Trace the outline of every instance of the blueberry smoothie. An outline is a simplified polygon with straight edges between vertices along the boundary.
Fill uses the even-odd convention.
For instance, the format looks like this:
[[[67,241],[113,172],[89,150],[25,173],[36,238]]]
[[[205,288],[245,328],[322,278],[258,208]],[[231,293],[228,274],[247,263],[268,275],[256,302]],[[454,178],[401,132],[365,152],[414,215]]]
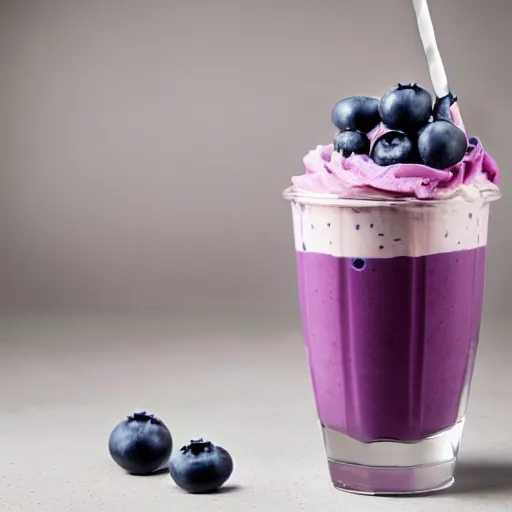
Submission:
[[[385,439],[408,441],[420,440],[452,426],[464,416],[465,406],[461,401],[469,384],[478,338],[483,291],[488,205],[466,203],[428,207],[372,208],[335,208],[294,204],[294,215],[298,230],[296,242],[301,309],[305,339],[318,411],[321,424],[364,442]]]
[[[379,99],[359,96],[343,99],[333,108],[332,121],[339,131],[332,144],[318,146],[304,157],[305,174],[293,178],[293,186],[284,193],[291,200],[297,261],[302,325],[319,419],[322,427],[332,479],[336,487],[361,492],[382,493],[423,492],[451,484],[466,409],[479,335],[484,288],[485,257],[490,202],[499,197],[497,166],[478,139],[467,136],[452,94],[434,100],[428,91],[416,84],[393,87]]]

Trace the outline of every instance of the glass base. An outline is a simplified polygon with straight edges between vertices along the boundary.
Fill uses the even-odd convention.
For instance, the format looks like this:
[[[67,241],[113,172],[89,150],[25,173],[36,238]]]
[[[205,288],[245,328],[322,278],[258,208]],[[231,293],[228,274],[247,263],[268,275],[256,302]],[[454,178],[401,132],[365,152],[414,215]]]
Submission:
[[[373,495],[391,495],[429,493],[450,487],[454,481],[453,477],[464,421],[460,420],[453,427],[422,440],[413,442],[403,442],[391,440],[382,440],[366,443],[354,439],[344,434],[328,428],[322,425],[324,440],[332,482],[337,489],[355,493]]]

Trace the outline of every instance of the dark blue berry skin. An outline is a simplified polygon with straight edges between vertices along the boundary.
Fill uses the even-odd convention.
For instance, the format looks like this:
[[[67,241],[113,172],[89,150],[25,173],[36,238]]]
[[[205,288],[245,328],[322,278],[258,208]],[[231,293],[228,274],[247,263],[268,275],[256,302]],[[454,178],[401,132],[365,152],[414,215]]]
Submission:
[[[466,136],[463,131],[450,121],[442,120],[438,120],[427,125],[421,132],[418,138],[418,149],[422,162],[428,166],[437,169],[444,170],[454,166],[462,160],[466,153],[468,146]]]
[[[389,128],[411,134],[417,133],[422,127],[426,125],[430,118],[432,113],[432,97],[428,91],[416,84],[400,85],[387,91],[382,97],[379,104],[379,112],[383,123]]]
[[[189,445],[182,447],[180,451],[174,456],[171,459],[169,468],[171,477],[178,486],[190,493],[206,493],[213,492],[220,488],[230,477],[233,470],[233,462],[229,453],[223,448],[215,445],[210,442],[200,439],[198,440],[192,440]]]
[[[343,99],[334,105],[332,112],[331,121],[340,131],[351,130],[359,131],[365,133],[369,132],[378,125],[380,121],[379,110],[379,99],[367,96],[354,96]]]
[[[391,131],[383,134],[375,143],[372,150],[371,157],[379,166],[386,166],[401,163],[414,163],[417,159],[417,153],[415,145],[409,136],[402,132],[395,131]]]
[[[109,438],[109,451],[112,457],[117,464],[131,474],[149,474],[166,466],[172,451],[172,438],[170,432],[163,422],[151,414],[141,412],[129,416],[115,427]]]
[[[437,98],[434,107],[433,114],[434,120],[443,120],[447,121],[452,122],[451,114],[450,109],[453,104],[457,101],[457,97],[451,92],[449,94],[441,98]]]
[[[364,133],[353,130],[346,130],[337,134],[334,140],[334,150],[342,153],[344,157],[347,157],[354,153],[357,154],[369,154],[370,150],[370,140]]]

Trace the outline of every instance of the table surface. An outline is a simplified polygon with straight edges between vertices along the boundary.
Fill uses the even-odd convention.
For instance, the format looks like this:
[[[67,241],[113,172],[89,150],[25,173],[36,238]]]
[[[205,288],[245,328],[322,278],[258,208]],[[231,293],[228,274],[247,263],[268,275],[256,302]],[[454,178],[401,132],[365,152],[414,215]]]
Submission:
[[[9,315],[0,319],[0,510],[22,512],[106,511],[113,512],[231,511],[321,511],[328,510],[444,512],[503,511],[512,510],[512,449],[509,402],[512,379],[509,363],[511,353],[506,322],[484,327],[455,484],[452,488],[436,495],[411,498],[392,498],[357,496],[334,490],[329,481],[320,430],[317,421],[298,322],[259,317],[226,318],[185,315],[176,318],[160,316],[118,317]],[[170,428],[177,448],[195,436],[208,438],[232,452],[236,471],[222,492],[209,495],[189,495],[176,488],[168,474],[139,477],[127,475],[111,461],[106,444],[113,425],[135,409],[147,409],[160,415]]]

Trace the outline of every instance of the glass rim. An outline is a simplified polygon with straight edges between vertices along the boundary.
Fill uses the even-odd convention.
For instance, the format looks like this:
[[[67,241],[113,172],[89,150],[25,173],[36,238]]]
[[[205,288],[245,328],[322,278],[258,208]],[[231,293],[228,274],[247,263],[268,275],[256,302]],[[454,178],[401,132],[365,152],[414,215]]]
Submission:
[[[388,207],[413,206],[424,207],[435,206],[452,202],[474,202],[481,201],[485,203],[495,201],[501,198],[501,194],[499,190],[486,190],[480,191],[480,195],[474,199],[464,199],[459,196],[443,199],[421,199],[414,197],[385,197],[376,195],[363,198],[348,198],[333,194],[312,192],[298,188],[294,186],[289,186],[282,194],[284,199],[301,204],[325,206],[356,207]]]

